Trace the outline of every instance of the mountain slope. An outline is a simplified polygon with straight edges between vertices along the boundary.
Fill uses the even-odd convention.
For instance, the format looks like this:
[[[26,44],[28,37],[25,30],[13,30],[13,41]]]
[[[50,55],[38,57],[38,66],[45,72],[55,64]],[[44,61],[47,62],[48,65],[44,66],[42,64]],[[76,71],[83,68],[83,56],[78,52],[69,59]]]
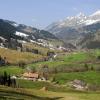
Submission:
[[[94,33],[89,33],[85,35],[81,41],[78,41],[80,42],[76,45],[80,46],[80,44],[82,48],[94,49],[99,48],[100,48],[100,30]]]
[[[22,48],[22,44],[24,43],[28,43],[26,42],[32,43],[37,45],[41,45],[43,47],[51,48],[52,46],[52,49],[55,49],[57,45],[61,46],[62,44],[63,46],[63,42],[59,40],[59,39],[49,32],[44,30],[40,30],[36,28],[29,26],[21,24],[17,24],[17,23],[12,21],[0,19],[0,46],[3,47],[14,49],[18,48],[18,47]],[[53,43],[53,45],[51,41],[55,42]],[[58,44],[57,43],[58,41]]]
[[[77,15],[72,17],[68,17],[65,19],[61,21],[56,22],[48,26],[46,29],[47,30],[50,32],[52,32],[56,37],[61,38],[64,42],[73,44],[73,45],[77,46],[77,43],[82,44],[80,43],[79,42],[86,37],[86,34],[95,33],[97,33],[99,31],[100,27],[100,11],[98,11],[89,16],[85,16],[85,15],[81,13]]]

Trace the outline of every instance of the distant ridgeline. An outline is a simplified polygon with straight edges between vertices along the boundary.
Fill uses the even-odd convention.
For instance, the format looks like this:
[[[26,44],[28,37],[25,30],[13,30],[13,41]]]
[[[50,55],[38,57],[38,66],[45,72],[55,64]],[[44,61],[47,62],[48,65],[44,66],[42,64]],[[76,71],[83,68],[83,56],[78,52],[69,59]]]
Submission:
[[[59,47],[64,49],[66,48],[62,47],[64,45],[63,41],[62,41],[55,37],[55,35],[54,35],[49,32],[44,30],[40,30],[32,27],[21,24],[17,24],[16,22],[0,19],[0,49],[2,53],[0,53],[1,57],[0,58],[0,63],[1,67],[3,65],[12,64],[12,63],[17,65],[21,62],[22,62],[21,64],[25,61],[27,61],[24,63],[33,62],[42,61],[47,60],[55,54],[55,50],[58,49],[59,51]],[[26,60],[30,59],[27,57],[30,57],[31,60],[29,61]],[[1,54],[4,52],[6,52],[6,54]],[[10,53],[12,54],[9,54]],[[15,56],[17,57],[14,57]],[[23,60],[24,58],[24,61]],[[8,61],[10,62],[7,62]]]
[[[46,28],[46,30],[52,33],[57,37],[64,41],[64,42],[73,44],[75,46],[80,49],[81,47],[81,49],[85,48],[90,49],[100,48],[100,10],[99,10],[94,13],[88,16],[84,15],[86,14],[81,13],[75,16],[70,16],[61,21],[55,22],[50,25]]]
[[[22,51],[22,44],[24,44],[28,42],[29,43],[34,43],[38,45],[40,45],[44,47],[53,48],[54,50],[55,46],[55,44],[59,45],[60,46],[59,42],[60,44],[61,42],[63,46],[63,42],[61,41],[54,35],[49,32],[44,30],[40,30],[32,27],[21,24],[17,24],[16,22],[6,20],[0,19],[0,46],[3,47],[9,48],[11,49],[15,49],[15,50],[20,48]],[[51,41],[56,42],[54,45],[54,43],[50,42]]]

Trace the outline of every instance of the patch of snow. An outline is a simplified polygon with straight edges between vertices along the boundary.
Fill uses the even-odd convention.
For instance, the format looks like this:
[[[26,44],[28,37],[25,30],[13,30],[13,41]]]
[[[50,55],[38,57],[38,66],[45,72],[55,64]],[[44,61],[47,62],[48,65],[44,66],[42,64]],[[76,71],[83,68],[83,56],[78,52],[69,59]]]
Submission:
[[[86,16],[82,13],[77,14],[79,15],[67,17],[63,20],[58,21],[53,23],[50,25],[49,26],[48,28],[47,26],[47,30],[51,31],[51,32],[56,34],[60,32],[61,32],[60,28],[68,27],[72,27],[75,26],[76,28],[76,25],[90,25],[95,23],[99,21],[100,23],[100,10],[97,11],[91,15],[90,16]]]
[[[32,38],[35,39],[36,39],[35,36],[32,35]]]
[[[86,25],[90,25],[95,23],[99,21],[100,21],[100,20],[90,20],[92,19],[84,21],[85,26]]]
[[[54,57],[55,59],[57,56],[57,54],[55,54]]]
[[[15,23],[14,22],[13,26],[18,27],[20,25]]]
[[[27,42],[22,40],[18,40],[19,43],[27,43]]]
[[[85,13],[80,12],[77,16],[76,14],[76,18],[82,18],[82,17],[86,18],[87,17],[83,14]]]
[[[39,42],[43,42],[45,40],[42,39],[38,39]]]
[[[61,46],[57,49],[60,50],[65,50],[67,49]]]
[[[70,21],[74,19],[76,17],[70,16],[72,17],[67,17],[65,20],[65,21],[68,20]],[[62,20],[62,22],[63,22],[63,21]]]
[[[0,46],[0,48],[1,48],[8,49],[4,47],[5,46]]]
[[[30,36],[26,34],[21,32],[16,31],[15,35],[17,35],[23,37],[27,37]]]
[[[7,40],[1,36],[0,35],[0,39],[4,41]]]
[[[55,50],[55,49],[50,47],[51,50]]]
[[[91,15],[89,16],[93,16],[100,15],[100,10],[97,11]]]
[[[38,43],[36,41],[30,40],[30,42],[34,43]]]

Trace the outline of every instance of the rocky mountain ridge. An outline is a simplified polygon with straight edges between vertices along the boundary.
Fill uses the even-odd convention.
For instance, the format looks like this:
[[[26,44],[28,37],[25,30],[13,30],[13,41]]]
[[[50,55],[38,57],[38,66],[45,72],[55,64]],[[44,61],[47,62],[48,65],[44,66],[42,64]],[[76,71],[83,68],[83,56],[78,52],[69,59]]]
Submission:
[[[92,33],[96,34],[100,29],[100,10],[97,11],[91,15],[87,16],[82,13],[79,14],[75,16],[69,17],[66,18],[66,19],[53,23],[46,28],[46,31],[47,29],[50,33],[51,32],[57,37],[63,40],[64,42],[73,44],[74,45],[78,47],[77,43],[78,44],[82,45],[81,43],[83,42],[81,42],[85,37],[89,36],[88,34]]]

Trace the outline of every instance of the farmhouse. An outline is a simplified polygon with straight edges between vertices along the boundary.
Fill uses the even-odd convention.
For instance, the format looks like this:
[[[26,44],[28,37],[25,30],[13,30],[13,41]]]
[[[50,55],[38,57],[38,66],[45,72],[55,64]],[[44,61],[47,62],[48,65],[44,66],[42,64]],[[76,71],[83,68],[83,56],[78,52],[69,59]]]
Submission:
[[[76,89],[77,90],[83,90],[87,88],[87,85],[84,81],[75,79],[76,80],[71,81],[69,85]]]
[[[39,78],[39,74],[37,73],[36,73],[27,72],[23,74],[24,79],[26,79],[30,80],[35,81]]]

